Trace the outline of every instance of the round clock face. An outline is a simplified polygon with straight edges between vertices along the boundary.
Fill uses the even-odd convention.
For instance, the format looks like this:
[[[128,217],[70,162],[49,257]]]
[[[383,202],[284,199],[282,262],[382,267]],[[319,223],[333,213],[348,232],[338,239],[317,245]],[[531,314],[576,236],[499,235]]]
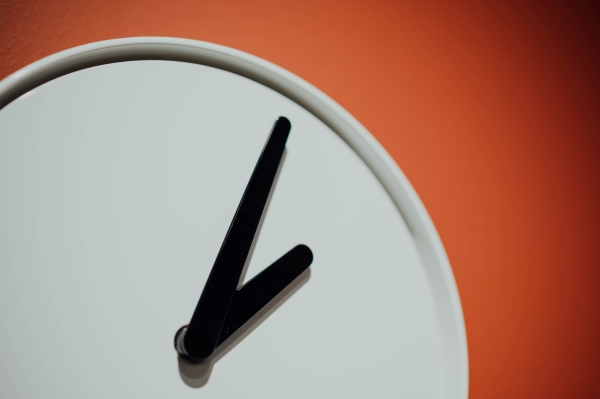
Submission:
[[[357,153],[322,120],[285,96],[250,79],[217,68],[165,59],[110,63],[72,72],[37,87],[0,109],[0,397],[78,398],[90,397],[331,398],[367,397],[462,398],[459,388],[466,376],[447,374],[451,366],[461,367],[449,353],[462,350],[448,343],[445,316],[417,241],[387,190]],[[290,134],[239,285],[249,280],[298,244],[306,244],[313,252],[313,264],[221,345],[209,359],[195,366],[180,359],[173,343],[176,330],[189,323],[237,208],[275,121],[282,115],[291,122]]]

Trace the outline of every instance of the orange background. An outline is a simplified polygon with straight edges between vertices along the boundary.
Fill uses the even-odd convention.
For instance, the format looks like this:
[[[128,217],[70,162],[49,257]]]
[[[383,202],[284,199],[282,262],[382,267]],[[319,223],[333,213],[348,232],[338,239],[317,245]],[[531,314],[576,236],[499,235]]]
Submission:
[[[70,0],[60,1],[0,0],[0,79],[39,58],[87,42],[130,36],[175,36],[209,41],[246,51],[280,65],[317,86],[357,117],[387,149],[410,179],[430,213],[446,247],[455,274],[465,314],[469,349],[471,398],[600,398],[600,101],[600,28],[600,7],[589,4],[509,1],[494,2],[306,1],[212,1]]]

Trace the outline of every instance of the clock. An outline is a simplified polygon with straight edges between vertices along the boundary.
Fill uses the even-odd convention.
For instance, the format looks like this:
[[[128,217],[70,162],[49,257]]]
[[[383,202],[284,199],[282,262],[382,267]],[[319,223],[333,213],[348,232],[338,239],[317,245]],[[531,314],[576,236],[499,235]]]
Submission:
[[[323,93],[287,71],[249,54],[209,43],[171,38],[130,38],[94,43],[49,56],[11,75],[0,86],[0,396],[35,398],[127,397],[294,398],[467,398],[468,378],[466,335],[458,293],[444,249],[423,204],[393,160],[359,122]]]

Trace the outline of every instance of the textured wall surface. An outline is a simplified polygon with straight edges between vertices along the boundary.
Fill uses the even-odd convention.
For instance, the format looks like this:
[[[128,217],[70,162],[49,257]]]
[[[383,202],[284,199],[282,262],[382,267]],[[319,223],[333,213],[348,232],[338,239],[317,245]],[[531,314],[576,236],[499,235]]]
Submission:
[[[311,1],[222,1],[58,0],[52,1],[0,0],[0,79],[37,59],[64,49],[89,42],[128,36],[175,36],[213,42],[246,51],[280,65],[317,86],[351,112],[375,135],[411,180],[434,220],[448,253],[455,274],[465,313],[469,349],[471,398],[600,398],[600,119],[600,5],[569,2],[495,2]]]

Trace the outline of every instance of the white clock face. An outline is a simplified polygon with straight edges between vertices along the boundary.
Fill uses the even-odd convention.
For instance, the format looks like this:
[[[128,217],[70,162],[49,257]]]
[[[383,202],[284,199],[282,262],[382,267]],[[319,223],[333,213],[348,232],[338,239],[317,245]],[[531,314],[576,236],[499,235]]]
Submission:
[[[413,237],[394,202],[363,160],[321,120],[288,98],[252,80],[212,67],[173,61],[134,61],[103,65],[74,72],[41,85],[0,110],[0,397],[57,398],[107,397],[314,398],[385,397],[436,398],[444,395],[445,339],[430,282]],[[219,347],[208,362],[191,366],[179,360],[173,346],[174,333],[190,320],[240,199],[276,118],[286,116],[293,126],[244,278],[245,282],[299,243],[309,245],[315,257],[310,268],[235,335]]]

